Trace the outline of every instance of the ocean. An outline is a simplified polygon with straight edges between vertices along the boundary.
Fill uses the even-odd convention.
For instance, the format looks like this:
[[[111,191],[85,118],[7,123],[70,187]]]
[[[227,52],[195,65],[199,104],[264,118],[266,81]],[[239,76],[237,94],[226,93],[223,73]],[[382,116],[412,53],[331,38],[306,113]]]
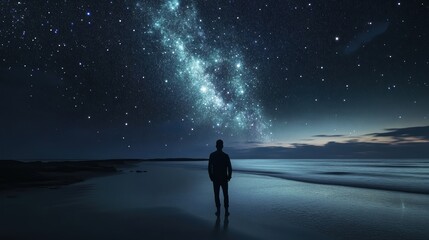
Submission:
[[[291,180],[313,183],[336,185],[403,192],[429,194],[429,159],[348,159],[344,160],[340,159],[261,159],[259,160],[238,160],[234,161],[235,170],[246,173],[261,175]]]

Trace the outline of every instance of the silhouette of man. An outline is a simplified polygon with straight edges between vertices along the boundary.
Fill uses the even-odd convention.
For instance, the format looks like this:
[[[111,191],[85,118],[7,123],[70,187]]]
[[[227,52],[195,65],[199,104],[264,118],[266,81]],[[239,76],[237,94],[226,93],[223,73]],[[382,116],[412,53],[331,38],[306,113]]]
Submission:
[[[222,187],[223,195],[224,198],[225,216],[229,215],[228,207],[229,208],[228,182],[232,176],[232,169],[230,159],[228,155],[222,151],[223,147],[223,141],[219,139],[216,141],[216,145],[217,151],[211,153],[209,158],[208,171],[210,179],[213,183],[214,194],[215,198],[215,202],[217,210],[215,214],[219,217],[220,211],[220,205],[221,207],[219,195],[220,187]]]

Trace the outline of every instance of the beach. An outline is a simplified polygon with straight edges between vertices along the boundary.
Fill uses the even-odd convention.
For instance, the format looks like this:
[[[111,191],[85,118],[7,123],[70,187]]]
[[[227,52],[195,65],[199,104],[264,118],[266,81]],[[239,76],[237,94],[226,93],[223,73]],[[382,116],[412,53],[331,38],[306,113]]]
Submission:
[[[0,239],[423,239],[429,239],[429,195],[425,193],[428,185],[427,160],[389,161],[385,160],[336,162],[327,160],[232,160],[234,172],[229,184],[230,200],[230,216],[226,218],[222,211],[219,220],[214,214],[215,210],[212,186],[207,174],[207,161],[143,161],[131,166],[124,167],[118,166],[118,172],[61,186],[54,189],[46,187],[4,190],[0,192]]]

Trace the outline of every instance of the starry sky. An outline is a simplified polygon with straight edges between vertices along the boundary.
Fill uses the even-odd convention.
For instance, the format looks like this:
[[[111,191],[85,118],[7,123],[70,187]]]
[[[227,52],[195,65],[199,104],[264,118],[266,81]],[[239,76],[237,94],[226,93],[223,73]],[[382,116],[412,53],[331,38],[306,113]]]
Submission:
[[[234,158],[319,158],[429,157],[429,20],[429,5],[426,1],[320,0],[316,1],[172,0],[73,1],[69,0],[22,1],[2,0],[0,6],[0,159],[87,159],[120,158],[206,157],[214,149],[215,141],[220,138],[225,141],[225,150]]]

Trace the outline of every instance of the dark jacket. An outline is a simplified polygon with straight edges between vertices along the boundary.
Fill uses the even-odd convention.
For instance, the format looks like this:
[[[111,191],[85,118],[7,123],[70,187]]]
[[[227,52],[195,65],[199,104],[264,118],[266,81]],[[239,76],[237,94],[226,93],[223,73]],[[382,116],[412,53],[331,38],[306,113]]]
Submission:
[[[208,168],[209,176],[212,181],[217,182],[226,182],[230,180],[232,176],[232,169],[230,159],[228,155],[228,154],[218,150],[210,154]]]

